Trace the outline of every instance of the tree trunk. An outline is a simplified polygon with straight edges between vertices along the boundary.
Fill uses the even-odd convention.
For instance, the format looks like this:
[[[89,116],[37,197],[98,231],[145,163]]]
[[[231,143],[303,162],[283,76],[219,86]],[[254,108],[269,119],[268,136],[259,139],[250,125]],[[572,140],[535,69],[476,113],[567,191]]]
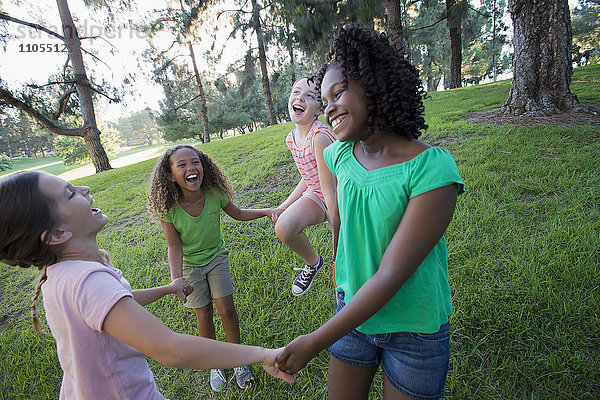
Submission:
[[[459,11],[457,8],[456,0],[446,0],[446,6],[447,22],[450,34],[451,50],[451,67],[449,88],[452,89],[461,87],[462,76],[461,72],[462,56],[461,29],[461,16]]]
[[[96,173],[108,170],[112,168],[107,155],[100,140],[100,132],[97,126],[90,84],[86,74],[82,56],[79,37],[75,26],[66,0],[57,0],[57,4],[63,28],[65,44],[67,48],[70,61],[73,68],[76,83],[76,87],[79,99],[85,132],[84,139],[91,157]]]
[[[272,97],[269,82],[266,59],[266,54],[262,36],[262,31],[260,21],[259,9],[256,0],[252,0],[253,23],[257,38],[259,54],[259,58],[261,69],[263,92],[264,90],[265,101],[268,113],[269,125],[275,125],[276,121],[275,114],[272,102]]]
[[[197,66],[192,44],[188,41],[188,45],[193,66],[196,81],[198,88],[199,93],[201,100],[201,109],[203,124],[203,143],[209,143],[210,141],[209,126],[205,94]]]
[[[290,44],[292,43],[288,44],[288,52],[290,57],[291,77],[291,85],[293,85],[296,81],[295,62],[294,55],[294,51],[292,45]]]
[[[388,18],[389,29],[392,35],[392,42],[403,56],[405,52],[403,38],[402,13],[401,4],[401,0],[386,0],[386,10]]]
[[[492,35],[492,43],[491,47],[492,49],[492,63],[493,81],[496,82],[497,78],[497,71],[496,67],[497,63],[496,56],[496,49],[495,44],[496,40],[496,20],[497,16],[496,9],[496,0],[493,0],[492,16],[493,20]]]
[[[548,115],[580,108],[576,96],[571,93],[569,88],[572,74],[571,45],[572,36],[568,0],[509,0],[509,9],[513,22],[514,29],[513,42],[514,46],[513,67],[514,74],[512,86],[508,98],[501,108],[506,115]]]

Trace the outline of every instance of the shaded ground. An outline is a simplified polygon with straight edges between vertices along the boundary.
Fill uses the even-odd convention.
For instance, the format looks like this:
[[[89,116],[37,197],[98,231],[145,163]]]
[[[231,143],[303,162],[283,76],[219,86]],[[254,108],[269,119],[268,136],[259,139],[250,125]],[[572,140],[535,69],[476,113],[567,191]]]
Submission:
[[[586,110],[583,112],[572,112],[557,114],[546,116],[537,116],[533,117],[527,116],[506,116],[501,114],[499,109],[490,110],[490,111],[471,113],[464,119],[469,122],[476,122],[487,123],[495,126],[510,125],[520,127],[528,127],[536,125],[545,125],[570,127],[575,126],[583,126],[600,127],[600,106],[588,104],[582,106]]]

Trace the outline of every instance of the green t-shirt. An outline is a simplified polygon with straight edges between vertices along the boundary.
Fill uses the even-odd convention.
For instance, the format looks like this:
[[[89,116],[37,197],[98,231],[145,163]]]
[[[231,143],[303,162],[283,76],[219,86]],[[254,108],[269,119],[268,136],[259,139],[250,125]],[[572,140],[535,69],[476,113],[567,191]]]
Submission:
[[[225,245],[220,227],[220,212],[229,202],[226,196],[219,191],[215,192],[219,195],[215,196],[205,189],[205,203],[201,214],[196,217],[189,215],[178,203],[173,207],[163,216],[163,220],[173,224],[179,235],[183,251],[183,265],[188,266],[205,266],[219,254],[225,250]]]
[[[329,168],[337,178],[337,196],[341,225],[335,262],[337,290],[345,293],[345,302],[349,301],[360,288],[378,269],[384,253],[397,229],[405,211],[409,199],[437,188],[457,183],[459,194],[465,191],[455,162],[447,151],[438,147],[430,147],[409,161],[370,171],[365,169],[356,159],[353,153],[354,142],[336,142],[325,149],[324,158]],[[452,311],[451,296],[448,278],[447,251],[446,243],[443,236],[415,272],[392,299],[377,313],[356,329],[367,334],[402,332],[435,333],[448,319]]]

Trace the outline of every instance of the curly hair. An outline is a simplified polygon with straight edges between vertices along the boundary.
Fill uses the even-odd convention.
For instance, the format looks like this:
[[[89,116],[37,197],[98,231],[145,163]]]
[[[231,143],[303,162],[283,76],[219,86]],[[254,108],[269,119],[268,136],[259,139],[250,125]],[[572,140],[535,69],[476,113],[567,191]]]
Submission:
[[[361,24],[353,23],[344,26],[337,31],[331,41],[326,63],[321,66],[314,78],[317,91],[320,95],[323,77],[329,69],[339,67],[346,79],[350,78],[360,83],[366,89],[369,134],[373,133],[374,127],[416,140],[427,127],[423,116],[424,112],[423,99],[426,93],[420,80],[418,69],[408,62],[391,42],[385,33],[379,33]]]
[[[48,244],[47,240],[42,240],[43,232],[51,232],[58,226],[58,221],[52,209],[54,202],[39,190],[39,182],[40,172],[23,170],[0,180],[0,262],[25,268],[36,266],[41,272],[31,306],[31,311],[35,330],[43,334],[37,312],[37,306],[42,286],[46,279],[46,266],[57,263],[59,256],[52,246]],[[50,238],[50,234],[45,236]]]
[[[155,220],[158,221],[175,205],[182,193],[181,189],[178,184],[168,179],[171,169],[171,156],[177,151],[181,149],[189,149],[197,153],[203,169],[203,176],[201,187],[206,188],[213,194],[215,194],[214,189],[219,189],[225,194],[230,201],[233,199],[233,189],[225,173],[209,156],[192,146],[188,145],[179,145],[167,150],[158,160],[153,171],[150,181],[148,196],[148,209]]]

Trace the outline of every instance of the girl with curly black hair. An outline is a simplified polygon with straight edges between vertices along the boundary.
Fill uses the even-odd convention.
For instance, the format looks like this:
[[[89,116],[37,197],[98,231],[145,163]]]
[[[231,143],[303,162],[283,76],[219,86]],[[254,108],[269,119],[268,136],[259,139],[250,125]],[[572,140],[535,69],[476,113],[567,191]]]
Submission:
[[[340,140],[325,148],[324,157],[327,167],[319,170],[328,209],[333,211],[336,288],[338,300],[336,315],[315,331],[297,338],[278,356],[278,363],[287,373],[296,373],[313,357],[328,346],[330,353],[328,393],[330,399],[367,398],[375,372],[382,365],[384,380],[383,394],[386,399],[434,399],[442,397],[449,363],[449,318],[452,308],[448,278],[447,249],[443,235],[452,218],[458,195],[465,190],[456,165],[448,152],[442,148],[429,146],[417,139],[425,126],[422,98],[425,94],[416,69],[405,60],[385,35],[355,23],[340,29],[333,38],[328,56],[329,62],[322,67],[316,77],[327,122]]]
[[[240,343],[239,321],[233,300],[234,289],[229,268],[228,255],[220,228],[220,210],[224,211],[235,220],[245,221],[265,217],[274,219],[279,210],[267,209],[241,209],[232,202],[233,190],[224,172],[209,156],[192,146],[180,145],[167,150],[158,160],[152,175],[148,199],[149,209],[154,218],[160,221],[168,245],[168,258],[172,281],[182,277],[194,285],[194,290],[183,305],[194,309],[197,319],[197,325],[200,336],[216,340],[213,318],[213,301],[221,318],[227,339],[231,343]],[[213,390],[220,391],[227,385],[224,369],[212,369],[209,383]],[[233,368],[238,386],[244,390],[252,380],[252,375],[248,366]]]

